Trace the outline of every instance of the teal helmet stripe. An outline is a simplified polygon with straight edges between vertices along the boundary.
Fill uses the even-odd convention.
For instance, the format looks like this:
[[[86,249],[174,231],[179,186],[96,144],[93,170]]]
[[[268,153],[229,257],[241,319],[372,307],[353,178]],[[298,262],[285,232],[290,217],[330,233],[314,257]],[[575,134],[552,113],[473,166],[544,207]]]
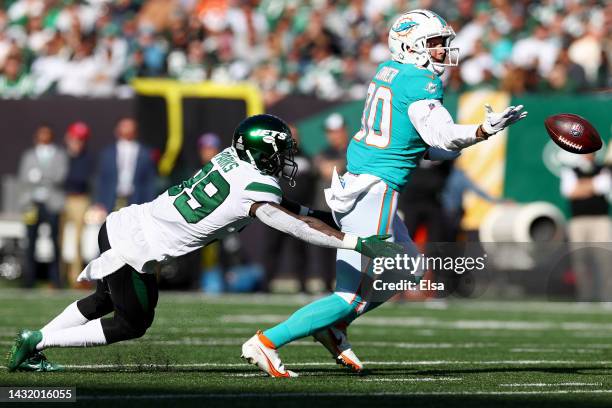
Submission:
[[[448,25],[446,21],[440,16],[436,13],[432,12],[432,13],[441,23],[445,28]]]

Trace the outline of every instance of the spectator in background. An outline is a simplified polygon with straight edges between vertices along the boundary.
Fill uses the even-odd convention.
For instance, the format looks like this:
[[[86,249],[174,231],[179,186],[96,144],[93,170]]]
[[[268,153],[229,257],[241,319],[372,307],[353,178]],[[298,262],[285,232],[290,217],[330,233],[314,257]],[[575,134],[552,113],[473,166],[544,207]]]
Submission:
[[[226,15],[227,23],[234,34],[234,41],[233,46],[236,56],[248,62],[249,64],[254,65],[261,61],[265,53],[265,40],[267,35],[268,27],[265,17],[257,8],[259,0],[240,0],[235,2],[235,6],[228,9]]]
[[[84,39],[78,43],[76,50],[70,59],[64,66],[63,71],[58,81],[57,90],[59,94],[84,97],[91,96],[94,86],[94,82],[97,78],[98,74],[100,68],[93,53],[94,47],[94,38],[90,37]]]
[[[65,183],[66,197],[63,216],[63,246],[69,243],[75,246],[69,252],[75,255],[72,261],[66,265],[65,275],[69,284],[74,285],[77,277],[83,269],[80,244],[84,223],[84,216],[90,204],[90,186],[93,176],[93,159],[87,149],[87,142],[90,136],[90,130],[87,124],[83,122],[74,122],[68,126],[65,135],[66,150],[69,158],[69,165]],[[68,224],[72,229],[71,240],[66,239]]]
[[[152,200],[155,196],[155,188],[156,168],[148,148],[137,142],[138,132],[137,123],[133,118],[127,117],[119,120],[116,126],[115,131],[117,142],[103,150],[100,156],[96,187],[97,187],[95,203],[107,213],[130,204],[140,204]]]
[[[27,74],[19,56],[14,55],[8,57],[6,60],[0,76],[0,96],[4,99],[13,99],[27,97],[33,95],[34,87],[34,83],[29,74]]]
[[[53,143],[54,135],[51,128],[43,125],[36,130],[34,137],[34,147],[26,151],[21,157],[18,175],[22,188],[22,194],[20,202],[23,209],[28,241],[26,266],[24,277],[24,287],[33,287],[36,280],[39,276],[41,262],[48,263],[48,276],[53,285],[58,288],[62,286],[59,271],[59,215],[64,205],[65,195],[63,187],[68,168],[68,159],[65,152]],[[40,228],[44,223],[46,228]]]
[[[584,68],[580,65],[573,63],[569,58],[567,49],[561,49],[557,61],[554,67],[547,78],[548,86],[553,90],[567,92],[579,92],[588,89],[588,84],[585,73]]]
[[[403,214],[404,221],[412,239],[417,241],[416,234],[419,228],[424,228],[427,233],[427,241],[432,243],[445,242],[448,235],[442,205],[442,192],[447,182],[452,165],[452,161],[438,161],[422,160],[419,166],[413,172],[410,181],[400,196],[398,206]]]
[[[173,51],[172,58],[169,58],[168,70],[170,74],[178,79],[178,80],[188,82],[200,82],[205,80],[207,76],[207,69],[205,63],[205,56],[203,46],[201,42],[195,40],[188,43],[186,56],[182,51]]]
[[[146,25],[142,25],[139,30],[137,45],[142,54],[144,71],[144,76],[159,76],[163,75],[165,71],[166,45],[164,41],[156,35],[155,29],[151,26]]]
[[[228,273],[234,268],[248,264],[249,260],[243,250],[239,232],[234,232],[227,235],[226,237],[219,241],[208,245],[196,253],[200,254],[198,258],[206,271],[217,274],[222,286],[221,290],[227,289],[228,284],[228,280],[235,280],[240,278]],[[221,150],[221,141],[218,135],[214,133],[204,133],[198,140],[198,150],[201,166],[208,164],[214,156],[218,154]],[[198,282],[198,279],[192,279],[193,282]],[[196,276],[200,276],[200,270]]]
[[[513,48],[511,60],[512,64],[522,70],[532,73],[530,77],[536,78],[536,82],[530,82],[525,78],[526,83],[525,87],[528,91],[537,89],[537,81],[538,75],[542,77],[547,77],[553,69],[556,60],[561,47],[559,41],[551,36],[550,29],[543,25],[538,25],[531,36],[518,41]]]
[[[465,212],[463,204],[464,193],[471,191],[486,201],[494,203],[502,203],[504,200],[493,197],[483,190],[470,179],[465,172],[454,164],[447,180],[441,194],[442,205],[446,221],[445,235],[444,242],[455,242],[461,230],[461,222]]]
[[[473,55],[476,42],[481,40],[484,37],[491,19],[489,7],[483,3],[481,3],[472,20],[471,20],[457,32],[457,36],[453,42],[453,46],[459,48],[462,55],[462,57],[468,57]]]
[[[314,94],[324,99],[363,98],[358,88],[387,56],[388,21],[403,10],[414,7],[432,8],[446,16],[457,33],[454,45],[460,47],[463,60],[472,62],[461,70],[470,87],[489,85],[487,71],[497,78],[502,74],[504,88],[514,93],[539,90],[543,84],[546,90],[558,91],[559,70],[551,77],[556,51],[561,48],[569,49],[570,61],[583,67],[590,89],[608,86],[610,79],[606,68],[612,60],[612,49],[607,31],[609,15],[604,1],[522,1],[496,0],[489,2],[462,0],[403,2],[392,0],[314,1],[310,2],[243,0],[172,1],[156,0],[143,2],[130,0],[82,2],[69,1],[11,0],[7,11],[0,10],[0,63],[14,51],[23,56],[24,71],[28,72],[32,62],[47,56],[46,47],[51,37],[61,37],[65,44],[66,56],[80,53],[83,39],[92,38],[101,70],[94,77],[94,94],[103,95],[135,76],[170,76],[198,80],[204,74],[214,81],[231,82],[249,79],[265,90],[267,102],[274,102],[288,92]],[[188,69],[185,76],[176,74],[186,64],[189,43],[193,60],[199,61],[197,47],[203,47],[206,69]],[[449,69],[451,89],[463,90],[465,83]],[[79,75],[74,81],[87,82],[93,79]],[[483,40],[486,58],[476,44]],[[491,56],[494,61],[493,71],[489,68]],[[91,85],[86,83],[79,86],[88,90]],[[546,88],[549,80],[558,81]]]
[[[35,86],[35,94],[40,95],[48,92],[53,93],[57,87],[57,83],[63,76],[69,59],[68,52],[64,38],[58,33],[48,42],[47,42],[38,58],[34,61],[31,67],[31,71],[34,78]]]
[[[325,126],[326,138],[329,146],[316,156],[314,162],[319,174],[324,187],[326,188],[330,185],[334,168],[335,167],[340,175],[345,171],[346,161],[346,151],[348,144],[348,132],[346,128],[344,117],[338,113],[332,113],[325,121]]]
[[[120,31],[118,26],[114,24],[108,24],[102,31],[101,35],[95,50],[94,57],[98,67],[98,71],[94,80],[94,84],[92,92],[93,96],[109,96],[113,94],[119,78],[127,63],[128,49],[127,41],[119,36]]]
[[[494,77],[499,72],[495,72],[496,68],[494,59],[488,50],[484,46],[482,40],[478,40],[474,43],[472,56],[463,62],[462,62],[460,70],[461,78],[468,86],[474,86],[486,84],[490,84]]]
[[[602,49],[604,34],[604,30],[599,30],[594,27],[589,27],[584,35],[572,42],[568,49],[568,57],[571,62],[582,67],[589,83],[595,85],[598,80],[599,71],[603,61],[602,54]]]
[[[308,246],[302,241],[297,240],[269,227],[267,231],[264,253],[265,257],[264,263],[265,271],[265,278],[262,287],[262,291],[269,292],[271,282],[278,273],[282,258],[281,253],[288,253],[291,267],[290,271],[296,274],[298,279],[300,293],[307,293],[307,277],[309,265]],[[298,146],[294,159],[298,167],[295,186],[290,186],[286,180],[281,179],[280,184],[285,195],[288,199],[306,206],[310,205],[315,193],[316,180],[312,162],[299,148],[300,140],[298,130],[295,126],[290,125],[292,135]]]
[[[610,266],[612,261],[609,248],[597,244],[612,242],[612,222],[609,216],[610,207],[607,198],[611,191],[612,179],[610,169],[598,164],[595,159],[595,153],[579,156],[576,166],[572,168],[563,168],[561,174],[561,194],[569,200],[571,217],[568,228],[569,241],[573,243],[572,262],[576,276],[577,298],[581,301],[612,301],[612,270]]]
[[[214,133],[204,133],[198,140],[198,153],[200,160],[200,164],[203,166],[210,162],[213,157],[220,152],[221,145],[221,141],[218,135]]]
[[[335,168],[339,174],[345,173],[346,164],[346,151],[349,140],[344,118],[340,113],[332,113],[325,121],[325,129],[328,147],[316,156],[313,162],[319,178],[316,193],[315,204],[317,208],[327,208],[327,204],[323,193],[324,189],[331,185],[332,176]],[[335,251],[324,248],[316,248],[321,266],[320,268],[325,284],[326,290],[332,291],[335,277],[335,265],[336,255]]]

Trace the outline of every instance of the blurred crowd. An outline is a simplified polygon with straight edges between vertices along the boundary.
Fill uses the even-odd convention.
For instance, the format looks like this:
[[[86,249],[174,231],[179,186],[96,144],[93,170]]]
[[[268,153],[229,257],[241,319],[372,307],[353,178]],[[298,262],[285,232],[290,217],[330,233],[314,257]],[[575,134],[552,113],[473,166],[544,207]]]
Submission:
[[[84,122],[75,122],[59,132],[47,125],[38,126],[33,136],[33,146],[22,153],[17,171],[20,190],[18,201],[26,228],[26,241],[25,266],[22,277],[25,286],[30,287],[46,276],[54,287],[75,286],[77,277],[86,262],[96,256],[87,246],[97,247],[97,231],[108,213],[131,204],[140,204],[150,201],[168,187],[157,172],[156,156],[151,149],[140,142],[137,123],[132,117],[124,117],[116,123],[114,133],[115,141],[94,155],[88,146],[90,137],[101,137]],[[193,254],[162,271],[162,280],[167,279],[167,287],[216,291],[227,289],[270,291],[271,283],[285,269],[298,279],[298,290],[305,292],[313,270],[317,270],[327,290],[334,288],[335,251],[321,248],[313,249],[286,235],[268,228],[262,241],[263,259],[251,261],[236,234]],[[330,185],[334,166],[343,172],[349,136],[345,120],[338,112],[326,118],[324,129],[329,147],[313,158],[297,152],[295,159],[299,167],[296,187],[292,188],[282,179],[281,184],[288,198],[315,208],[326,208],[322,189]],[[225,147],[217,134],[206,132],[197,139],[199,165],[204,165]],[[254,278],[252,265],[261,260],[264,272]],[[203,272],[219,273],[221,283],[210,277],[202,276]],[[284,260],[278,256],[279,248],[284,248],[291,254]],[[299,142],[300,135],[296,127],[292,126],[292,133]],[[242,275],[240,279],[231,277],[229,271]],[[188,177],[198,170],[197,166],[184,175]],[[254,282],[245,287],[244,281]]]
[[[268,105],[290,93],[309,94],[328,99],[361,99],[378,64],[388,58],[387,37],[390,23],[399,13],[416,8],[432,9],[448,20],[458,34],[453,45],[460,47],[460,67],[448,71],[445,80],[448,89],[460,91],[476,87],[493,87],[516,93],[535,91],[579,92],[609,87],[612,62],[612,3],[598,0],[495,0],[485,1],[463,0],[126,0],[4,0],[0,12],[0,96],[4,98],[32,97],[49,94],[97,97],[131,95],[130,80],[135,77],[169,77],[184,81],[211,80],[221,82],[252,81],[261,89]]]
[[[17,174],[20,185],[19,203],[26,227],[25,264],[23,283],[29,288],[45,275],[55,287],[74,286],[85,262],[97,256],[97,231],[108,213],[127,205],[149,202],[166,188],[157,172],[156,157],[148,147],[139,142],[137,123],[132,117],[124,117],[115,124],[115,141],[94,155],[88,147],[93,132],[85,122],[76,122],[63,129],[63,141],[46,125],[39,126],[34,135],[33,146],[22,154]],[[288,274],[296,283],[294,289],[304,292],[313,291],[308,282],[316,276],[323,285],[317,289],[334,290],[335,251],[308,245],[278,231],[266,227],[265,232],[252,230],[255,235],[239,237],[238,233],[193,253],[162,269],[160,276],[162,287],[177,289],[200,289],[215,293],[225,291],[271,291],[277,277]],[[413,172],[411,181],[399,198],[398,211],[415,243],[422,248],[428,243],[478,241],[478,231],[467,231],[462,228],[465,193],[471,192],[492,203],[508,203],[502,199],[490,195],[455,164],[456,154],[449,152],[430,153]],[[567,237],[571,243],[608,242],[612,239],[609,196],[612,192],[612,149],[608,149],[605,161],[597,160],[594,155],[572,155],[562,170],[560,190],[571,208]],[[285,180],[279,180],[287,198],[315,209],[327,209],[323,190],[331,184],[334,167],[342,174],[346,168],[346,151],[350,136],[345,118],[340,113],[331,113],[322,126],[326,136],[326,147],[312,158],[298,150],[295,157],[298,168],[295,187],[291,188]],[[600,299],[597,281],[589,271],[598,258],[583,251],[584,256],[573,256],[578,283],[578,297],[583,300]],[[194,173],[199,165],[205,165],[225,147],[217,134],[206,132],[197,139],[198,162],[185,178]],[[261,256],[257,259],[242,245],[244,241],[251,248],[254,241]],[[291,126],[294,137],[300,140],[298,128]],[[609,287],[608,293],[612,294],[612,278]],[[86,249],[88,241],[94,252]]]

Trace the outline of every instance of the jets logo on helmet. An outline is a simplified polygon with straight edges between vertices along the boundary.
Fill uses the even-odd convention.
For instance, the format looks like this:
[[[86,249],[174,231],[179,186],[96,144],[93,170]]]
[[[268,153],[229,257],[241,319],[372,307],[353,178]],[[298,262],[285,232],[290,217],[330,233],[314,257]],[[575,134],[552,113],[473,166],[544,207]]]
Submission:
[[[263,114],[249,117],[240,123],[234,132],[232,145],[235,149],[240,159],[249,162],[263,173],[277,177],[281,177],[289,181],[290,185],[294,186],[297,172],[297,165],[294,160],[294,155],[297,149],[296,143],[287,124],[281,119],[273,115]]]
[[[253,136],[263,136],[265,142],[265,138],[268,137],[268,140],[272,139],[273,141],[275,137],[277,137],[282,140],[286,140],[287,134],[285,133],[272,130],[262,129],[258,129],[253,132],[252,133]]]
[[[401,63],[409,63],[425,68],[438,75],[442,74],[447,66],[458,66],[458,48],[449,46],[455,37],[455,32],[441,17],[432,11],[418,9],[404,14],[395,21],[389,32],[388,43],[392,59]],[[430,53],[435,48],[428,48],[428,40],[439,36],[444,40],[441,48],[446,53],[443,61],[433,60]]]

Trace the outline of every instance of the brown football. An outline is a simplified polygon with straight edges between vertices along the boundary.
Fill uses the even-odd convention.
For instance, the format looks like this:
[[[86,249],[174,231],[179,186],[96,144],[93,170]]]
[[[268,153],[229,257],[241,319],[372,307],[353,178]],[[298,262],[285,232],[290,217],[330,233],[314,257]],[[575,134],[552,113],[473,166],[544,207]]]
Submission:
[[[592,153],[598,150],[602,147],[602,141],[596,129],[583,117],[569,113],[562,113],[550,116],[544,122],[547,131],[551,139],[559,146],[565,150],[573,153],[582,154]]]

